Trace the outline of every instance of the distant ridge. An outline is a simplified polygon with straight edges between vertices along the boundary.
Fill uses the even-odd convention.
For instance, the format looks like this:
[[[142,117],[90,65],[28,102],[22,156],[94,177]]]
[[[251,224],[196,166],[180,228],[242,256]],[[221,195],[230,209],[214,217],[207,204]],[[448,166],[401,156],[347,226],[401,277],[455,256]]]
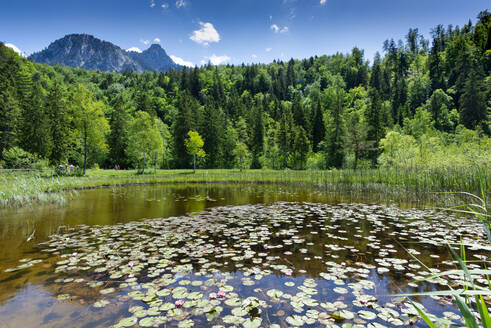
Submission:
[[[130,71],[141,72],[145,71],[160,72],[166,72],[172,69],[176,70],[183,67],[173,62],[162,47],[158,44],[154,44],[146,50],[140,53],[132,51],[126,51],[115,45],[109,42],[101,40],[91,35],[85,34],[70,34],[53,42],[45,49],[39,52],[33,54],[28,58],[35,62],[52,65],[61,65],[90,70],[98,70],[106,72],[121,72]]]

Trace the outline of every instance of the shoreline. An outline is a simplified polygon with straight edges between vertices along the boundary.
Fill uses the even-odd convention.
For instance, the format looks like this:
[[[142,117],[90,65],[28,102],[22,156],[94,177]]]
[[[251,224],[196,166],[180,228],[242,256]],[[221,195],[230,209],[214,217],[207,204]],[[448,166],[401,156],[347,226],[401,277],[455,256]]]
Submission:
[[[479,184],[483,181],[485,189],[490,183],[491,178],[486,169],[449,170],[389,169],[340,170],[322,171],[299,171],[249,170],[241,172],[237,170],[198,170],[195,174],[190,170],[159,170],[155,173],[139,175],[136,170],[129,171],[99,170],[89,170],[85,177],[71,176],[56,176],[39,173],[11,174],[0,174],[0,205],[0,209],[24,206],[37,203],[65,203],[68,193],[92,189],[154,185],[217,184],[248,184],[295,185],[309,191],[334,192],[352,194],[375,194],[377,198],[389,200],[393,199],[417,202],[442,199],[448,200],[451,193],[467,192],[474,193],[480,189]]]

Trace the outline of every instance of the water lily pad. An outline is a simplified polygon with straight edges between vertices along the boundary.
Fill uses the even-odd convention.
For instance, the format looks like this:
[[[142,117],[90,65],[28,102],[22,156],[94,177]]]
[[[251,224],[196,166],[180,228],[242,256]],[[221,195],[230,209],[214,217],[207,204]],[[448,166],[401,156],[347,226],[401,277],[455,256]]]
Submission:
[[[109,304],[110,304],[110,302],[106,300],[101,300],[96,302],[95,302],[93,306],[97,308],[102,308]]]
[[[270,297],[275,298],[280,298],[283,294],[283,292],[279,290],[275,289],[270,289],[272,290],[268,290],[266,294]]]
[[[261,318],[257,317],[255,318],[249,318],[245,320],[242,324],[244,328],[257,328],[261,326],[262,320]]]
[[[128,317],[130,318],[125,318],[119,321],[118,326],[126,327],[130,327],[136,325],[137,321],[138,323],[138,318],[134,317]]]
[[[374,320],[377,316],[376,314],[370,311],[362,310],[358,312],[358,315],[362,318],[368,320]]]
[[[179,322],[178,327],[181,328],[186,328],[193,327],[194,325],[194,321],[190,319],[186,320],[184,320]]]
[[[304,325],[304,321],[301,316],[295,315],[291,315],[286,318],[286,322],[291,325],[300,327],[300,326]]]
[[[109,294],[115,292],[115,288],[108,288],[106,289],[100,290],[100,293],[103,294]]]

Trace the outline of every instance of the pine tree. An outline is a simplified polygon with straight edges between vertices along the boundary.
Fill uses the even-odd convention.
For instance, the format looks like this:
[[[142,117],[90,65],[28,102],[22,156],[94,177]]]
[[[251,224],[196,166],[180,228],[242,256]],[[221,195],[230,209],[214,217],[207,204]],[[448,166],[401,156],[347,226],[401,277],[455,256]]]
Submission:
[[[188,93],[184,92],[179,97],[177,101],[178,114],[175,122],[172,128],[173,132],[175,152],[174,157],[176,168],[188,168],[190,164],[190,156],[186,150],[185,144],[185,140],[189,131],[195,129],[197,125],[195,120],[196,114],[196,109],[197,105],[195,100]]]
[[[297,94],[294,99],[294,100],[292,104],[292,109],[294,120],[296,125],[303,126],[304,130],[308,130],[306,115],[305,116],[304,107],[301,101],[301,95]]]
[[[379,95],[378,91],[375,89],[371,89],[371,97],[372,101],[366,112],[366,121],[368,126],[367,139],[374,146],[369,152],[369,156],[372,161],[372,163],[374,166],[379,153],[378,150],[378,146],[379,142],[383,136],[382,102]]]
[[[58,164],[62,162],[66,159],[70,142],[69,138],[70,134],[69,117],[67,111],[64,94],[60,84],[55,81],[48,94],[46,100],[46,113],[49,119],[52,143],[52,149],[50,157],[50,161],[54,164]]]
[[[446,94],[443,90],[437,89],[428,100],[425,106],[427,110],[431,113],[432,119],[436,128],[440,130],[449,131],[450,127],[449,125],[450,123],[448,118],[450,109],[453,109],[452,105],[453,101],[451,97]]]
[[[221,164],[223,157],[223,142],[225,121],[223,113],[221,109],[216,107],[213,103],[205,105],[202,135],[204,142],[204,149],[207,155],[206,160],[207,167],[212,168],[216,168]]]
[[[293,145],[293,150],[295,154],[296,160],[296,165],[298,169],[304,169],[305,166],[310,145],[307,135],[306,131],[300,126],[295,126],[293,133],[294,134]]]
[[[47,158],[51,155],[51,151],[53,146],[53,140],[50,131],[50,124],[45,109],[44,89],[42,89],[40,81],[35,81],[33,86],[29,101],[25,103],[22,113],[22,128],[21,147],[25,150],[33,154],[36,154],[43,158]]]
[[[293,138],[292,133],[292,129],[294,125],[293,116],[289,107],[284,106],[282,116],[280,123],[278,134],[278,141],[277,141],[280,151],[283,168],[286,168],[292,147],[292,140]]]
[[[264,145],[264,133],[263,114],[260,106],[255,111],[252,140],[252,155],[253,155],[251,167],[254,168],[260,168],[261,166],[259,158],[263,155]]]
[[[313,126],[312,131],[312,139],[313,151],[318,153],[319,149],[319,143],[323,141],[325,136],[325,128],[322,108],[321,104],[320,99],[319,99],[316,104],[316,105],[314,109],[314,116],[312,126]]]
[[[20,117],[20,108],[13,94],[13,90],[5,79],[2,78],[0,70],[0,159],[2,156],[3,151],[17,145],[18,138],[17,129]]]
[[[477,69],[474,66],[465,82],[462,95],[460,98],[460,113],[461,123],[466,127],[470,129],[475,129],[481,122],[485,122],[488,120],[487,113],[487,108],[485,91],[482,79]],[[483,124],[485,132],[489,133],[487,125]]]
[[[437,89],[445,89],[445,84],[443,70],[443,64],[441,58],[441,54],[444,49],[444,35],[443,26],[439,25],[433,32],[433,44],[429,56],[428,60],[429,72],[431,83],[431,90],[433,91]]]
[[[340,88],[331,87],[328,91],[329,105],[329,115],[327,115],[325,145],[325,150],[327,157],[327,165],[330,167],[341,168],[344,161],[345,151],[344,147],[345,129],[343,116],[344,108],[344,101],[345,91]]]
[[[109,158],[109,164],[113,167],[117,165],[125,169],[130,164],[126,155],[126,151],[128,144],[128,123],[130,122],[130,118],[123,95],[119,94],[111,101],[112,108],[109,122],[111,131],[108,137],[108,144],[110,149]]]

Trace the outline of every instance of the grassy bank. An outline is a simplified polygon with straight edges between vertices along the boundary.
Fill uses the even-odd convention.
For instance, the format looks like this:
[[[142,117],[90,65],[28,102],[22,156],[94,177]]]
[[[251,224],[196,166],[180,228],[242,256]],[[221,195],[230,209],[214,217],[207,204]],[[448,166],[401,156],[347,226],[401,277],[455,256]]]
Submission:
[[[55,176],[50,172],[5,172],[0,174],[0,207],[15,206],[20,206],[34,202],[53,202],[64,203],[66,194],[57,191],[69,191],[97,187],[142,184],[175,183],[213,183],[217,182],[240,183],[270,183],[293,184],[330,192],[343,192],[378,193],[390,198],[424,199],[436,192],[445,192],[460,191],[475,192],[479,190],[480,179],[487,187],[491,182],[490,173],[485,169],[475,169],[435,170],[409,169],[369,169],[355,170],[299,171],[248,170],[243,172],[236,170],[198,170],[195,174],[190,170],[162,170],[152,171],[140,176],[136,171],[94,170],[89,170],[85,177],[61,177]]]

